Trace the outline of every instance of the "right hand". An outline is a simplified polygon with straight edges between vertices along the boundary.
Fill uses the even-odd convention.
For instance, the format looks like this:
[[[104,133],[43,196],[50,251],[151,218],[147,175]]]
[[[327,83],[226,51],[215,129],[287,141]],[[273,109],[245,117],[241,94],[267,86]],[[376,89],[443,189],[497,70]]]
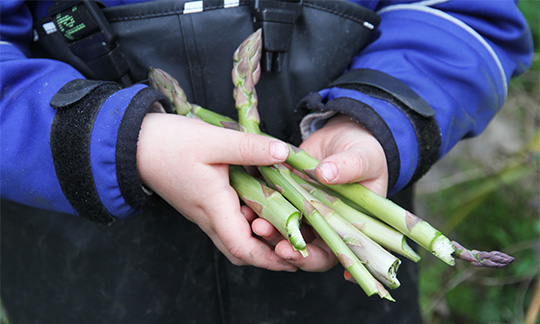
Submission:
[[[143,183],[159,195],[188,219],[197,224],[210,238],[219,250],[235,265],[251,265],[275,271],[296,271],[297,268],[278,256],[271,245],[253,236],[250,224],[242,211],[237,194],[229,183],[228,164],[249,165],[270,165],[285,162],[289,151],[285,144],[275,139],[216,127],[200,121],[177,115],[150,113],[144,118],[138,141],[137,162],[139,174]]]

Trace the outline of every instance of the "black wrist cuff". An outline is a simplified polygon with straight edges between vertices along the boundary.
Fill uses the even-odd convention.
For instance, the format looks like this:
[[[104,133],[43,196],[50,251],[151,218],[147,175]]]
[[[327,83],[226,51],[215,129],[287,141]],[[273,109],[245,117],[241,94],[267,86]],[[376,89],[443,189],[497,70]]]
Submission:
[[[414,182],[421,178],[438,159],[440,154],[441,138],[441,131],[434,117],[435,113],[432,107],[406,84],[400,80],[392,76],[382,72],[368,69],[356,69],[350,71],[331,83],[328,87],[337,87],[359,91],[370,96],[388,101],[401,110],[407,117],[411,123],[415,131],[419,150],[418,163],[416,170],[410,182]]]
[[[73,208],[79,215],[100,223],[112,223],[114,218],[103,205],[96,189],[91,167],[90,154],[90,140],[95,119],[104,101],[111,95],[121,89],[118,84],[111,82],[94,81],[81,79],[69,82],[53,97],[50,103],[57,110],[51,126],[50,142],[55,171],[63,193]]]
[[[165,96],[158,91],[151,88],[144,88],[133,97],[124,115],[119,128],[116,149],[116,167],[119,186],[123,197],[129,205],[135,208],[141,208],[149,201],[150,197],[143,189],[143,185],[138,175],[137,160],[137,148],[138,138],[142,123],[145,116],[149,111],[153,103],[160,102],[167,112],[172,112],[171,103]]]

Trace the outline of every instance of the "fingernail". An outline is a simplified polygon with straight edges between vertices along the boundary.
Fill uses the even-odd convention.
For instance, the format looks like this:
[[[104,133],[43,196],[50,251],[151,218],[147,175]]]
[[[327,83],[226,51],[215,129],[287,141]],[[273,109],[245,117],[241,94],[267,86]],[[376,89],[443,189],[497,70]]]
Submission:
[[[320,166],[321,175],[324,179],[326,182],[330,183],[334,181],[336,179],[338,172],[337,166],[334,163],[330,162],[322,162]]]
[[[272,157],[278,160],[284,160],[288,157],[289,151],[288,145],[282,142],[273,142],[271,145],[271,153]]]

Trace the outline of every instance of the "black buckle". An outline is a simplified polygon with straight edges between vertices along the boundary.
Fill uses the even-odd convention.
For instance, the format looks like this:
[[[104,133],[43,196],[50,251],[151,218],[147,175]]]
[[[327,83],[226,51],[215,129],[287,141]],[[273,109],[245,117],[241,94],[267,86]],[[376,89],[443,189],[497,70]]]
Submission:
[[[269,0],[255,0],[253,3],[252,12],[256,29],[263,28],[264,63],[266,71],[271,71],[274,67],[278,72],[281,71],[281,64],[283,53],[287,52],[290,46],[295,22],[302,13],[303,0],[285,0],[281,1]]]
[[[95,1],[85,0],[81,1],[58,1],[52,6],[48,8],[48,14],[58,30],[63,36],[70,51],[86,63],[96,76],[102,79],[119,81],[127,85],[131,83],[127,74],[129,68],[126,59],[121,51],[117,40],[109,23],[106,19],[101,9],[103,5]]]

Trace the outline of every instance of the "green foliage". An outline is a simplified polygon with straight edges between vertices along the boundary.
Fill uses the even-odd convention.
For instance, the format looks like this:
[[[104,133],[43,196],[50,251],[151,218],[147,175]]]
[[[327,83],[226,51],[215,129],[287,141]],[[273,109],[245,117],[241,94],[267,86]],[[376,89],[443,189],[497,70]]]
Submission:
[[[452,268],[427,255],[422,255],[423,259],[420,263],[420,301],[426,324],[486,324],[493,323],[524,324],[527,316],[534,315],[532,301],[534,293],[539,289],[540,271],[540,113],[539,105],[540,99],[540,1],[522,0],[519,5],[531,28],[535,45],[535,53],[531,70],[510,83],[507,106],[502,112],[505,122],[509,120],[519,127],[515,130],[522,141],[522,148],[493,156],[488,160],[479,159],[468,152],[460,152],[456,155],[449,154],[451,161],[441,173],[440,178],[445,179],[463,175],[474,174],[450,185],[439,184],[438,190],[430,190],[418,196],[417,204],[423,208],[422,215],[447,234],[467,247],[482,250],[500,250],[514,256],[517,260],[506,268],[496,269],[477,268],[461,263]],[[526,324],[540,324],[540,318]]]

